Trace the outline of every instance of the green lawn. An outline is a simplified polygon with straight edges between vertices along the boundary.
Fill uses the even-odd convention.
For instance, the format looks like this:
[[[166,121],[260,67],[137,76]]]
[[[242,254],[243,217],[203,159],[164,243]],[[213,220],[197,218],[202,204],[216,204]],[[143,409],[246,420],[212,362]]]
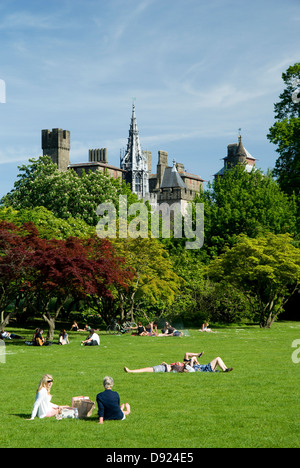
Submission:
[[[45,447],[165,448],[230,447],[300,447],[300,364],[292,363],[293,341],[300,338],[300,322],[277,322],[269,331],[253,326],[235,326],[217,329],[216,334],[205,334],[189,329],[189,336],[164,338],[124,335],[120,336],[101,334],[101,347],[81,347],[80,342],[85,333],[70,333],[70,345],[39,348],[25,346],[21,340],[6,342],[6,363],[0,363],[0,447]],[[53,402],[59,404],[71,404],[73,396],[86,395],[95,400],[96,394],[103,390],[102,379],[106,374],[113,377],[122,402],[129,401],[133,413],[124,421],[109,421],[99,426],[96,409],[89,420],[62,420],[50,419],[27,421],[30,416],[38,382],[45,372],[54,376]],[[217,356],[221,356],[227,365],[235,368],[232,373],[152,374],[126,374],[123,369],[124,365],[134,368],[156,365],[164,361],[170,362],[182,359],[185,351],[198,352],[205,350],[201,363],[207,363]],[[18,329],[14,331],[28,337],[32,335],[32,331]]]

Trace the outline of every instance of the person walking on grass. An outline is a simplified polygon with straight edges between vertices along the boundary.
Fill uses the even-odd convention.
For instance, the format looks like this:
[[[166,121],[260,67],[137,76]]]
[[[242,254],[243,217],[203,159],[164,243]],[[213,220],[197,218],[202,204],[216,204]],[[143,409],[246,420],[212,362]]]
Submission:
[[[129,403],[127,403],[120,405],[120,398],[118,393],[112,390],[114,382],[112,377],[106,376],[103,380],[103,385],[105,390],[97,395],[96,399],[98,406],[99,424],[103,424],[103,420],[125,420],[126,416],[130,414],[131,410]]]

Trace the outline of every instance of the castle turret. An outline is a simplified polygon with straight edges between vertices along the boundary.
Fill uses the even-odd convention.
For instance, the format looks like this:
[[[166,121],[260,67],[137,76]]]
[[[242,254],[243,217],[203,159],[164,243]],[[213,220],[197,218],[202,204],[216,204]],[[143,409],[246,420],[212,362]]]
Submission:
[[[241,134],[238,138],[238,143],[230,144],[227,147],[227,157],[223,158],[224,162],[224,167],[213,176],[218,177],[225,175],[224,174],[225,169],[229,169],[237,165],[245,165],[245,169],[249,172],[252,170],[255,165],[255,159],[245,148],[243,144]]]
[[[70,131],[59,129],[61,128],[56,128],[51,130],[42,130],[42,143],[43,155],[48,155],[57,166],[59,170],[66,171],[70,163]]]

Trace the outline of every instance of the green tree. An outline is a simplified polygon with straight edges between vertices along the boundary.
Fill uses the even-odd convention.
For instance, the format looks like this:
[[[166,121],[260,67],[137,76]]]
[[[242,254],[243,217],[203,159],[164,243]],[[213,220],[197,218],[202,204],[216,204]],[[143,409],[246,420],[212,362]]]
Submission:
[[[70,217],[64,219],[55,217],[53,213],[42,206],[17,210],[15,210],[11,206],[0,208],[0,220],[4,220],[10,222],[19,227],[26,223],[32,222],[36,227],[41,238],[52,239],[50,238],[65,239],[69,237],[88,237],[95,234],[95,229],[85,223],[82,219]]]
[[[291,194],[294,192],[298,195],[300,190],[300,63],[296,63],[289,67],[286,72],[282,74],[282,78],[285,84],[285,88],[279,97],[280,101],[274,105],[275,117],[276,121],[272,127],[270,127],[267,137],[271,142],[277,145],[276,151],[280,155],[275,164],[274,174],[278,179],[279,184],[285,192]]]
[[[129,238],[125,239],[117,239],[113,243],[119,256],[125,259],[126,263],[132,267],[135,273],[132,283],[128,289],[118,288],[120,313],[121,319],[129,315],[133,321],[136,308],[143,309],[144,305],[147,309],[150,303],[153,307],[157,304],[164,304],[164,307],[169,307],[174,301],[178,293],[183,280],[175,273],[172,261],[168,253],[157,239],[140,238],[134,239]]]
[[[253,318],[252,317],[251,309],[247,300],[243,293],[235,288],[230,284],[224,281],[214,282],[206,278],[206,268],[200,259],[189,251],[183,251],[178,256],[173,259],[175,272],[184,280],[181,287],[180,292],[172,306],[171,318],[189,325],[200,327],[204,321],[226,323],[231,323]]]
[[[269,328],[283,310],[284,305],[293,293],[300,289],[300,249],[293,246],[291,236],[287,234],[279,235],[269,233],[263,237],[252,239],[242,235],[236,245],[211,262],[207,269],[208,277],[214,281],[225,281],[242,291],[259,314],[260,327]]]
[[[249,237],[254,238],[265,232],[271,232],[278,234],[289,232],[293,235],[296,231],[296,202],[284,193],[270,174],[264,174],[260,171],[255,169],[248,173],[243,166],[236,166],[226,171],[223,177],[216,179],[213,183],[196,201],[204,202],[205,229],[204,248],[212,255],[217,255],[223,251],[225,245],[233,246],[241,233]]]
[[[114,179],[105,174],[100,171],[85,173],[84,170],[80,178],[75,171],[69,170],[65,172],[59,171],[48,156],[41,156],[38,160],[34,159],[29,160],[30,164],[19,167],[20,173],[12,191],[2,198],[1,204],[7,207],[10,206],[17,210],[37,207],[42,206],[53,212],[56,217],[64,219],[71,217],[84,220],[89,225],[96,226],[98,219],[96,212],[98,204],[110,202],[117,206],[119,201],[119,195],[127,195],[129,205],[137,201],[137,197],[132,193],[129,186],[119,179]]]

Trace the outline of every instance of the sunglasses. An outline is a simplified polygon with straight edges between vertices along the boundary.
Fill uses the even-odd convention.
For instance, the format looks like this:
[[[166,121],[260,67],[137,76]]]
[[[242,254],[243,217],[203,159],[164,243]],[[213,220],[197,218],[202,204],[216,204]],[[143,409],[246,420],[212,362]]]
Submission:
[[[49,383],[53,382],[53,380],[47,380],[47,383]]]

